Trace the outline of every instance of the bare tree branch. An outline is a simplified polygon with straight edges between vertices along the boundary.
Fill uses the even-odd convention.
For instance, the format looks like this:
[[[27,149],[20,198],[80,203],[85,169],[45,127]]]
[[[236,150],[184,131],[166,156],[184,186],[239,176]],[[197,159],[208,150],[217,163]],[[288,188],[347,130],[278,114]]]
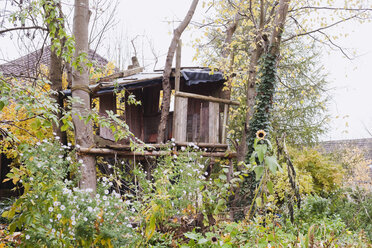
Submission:
[[[194,14],[197,5],[200,0],[193,0],[193,1],[184,19],[180,24],[174,31],[174,35],[168,50],[168,54],[166,60],[166,62],[163,74],[163,83],[162,81],[163,89],[163,96],[161,116],[158,131],[157,143],[164,143],[164,138],[167,121],[169,113],[170,101],[171,88],[170,84],[169,79],[171,72],[172,61],[181,35],[186,28],[190,22]]]
[[[344,22],[352,19],[355,18],[365,12],[363,12],[351,16],[347,18],[340,20],[327,26],[323,27],[321,27],[317,29],[310,31],[294,35],[282,41],[285,42],[286,42],[294,38],[310,34],[321,31],[332,27]]]
[[[3,33],[10,32],[20,30],[24,30],[37,29],[45,31],[49,31],[44,27],[38,26],[34,26],[26,27],[20,26],[22,27],[7,28],[9,29],[0,30],[0,35],[5,34]]]
[[[290,10],[289,12],[295,12],[301,10],[307,9],[322,10],[332,10],[349,11],[372,11],[372,8],[346,8],[338,7],[322,6],[316,7],[318,6],[306,6],[299,8]]]

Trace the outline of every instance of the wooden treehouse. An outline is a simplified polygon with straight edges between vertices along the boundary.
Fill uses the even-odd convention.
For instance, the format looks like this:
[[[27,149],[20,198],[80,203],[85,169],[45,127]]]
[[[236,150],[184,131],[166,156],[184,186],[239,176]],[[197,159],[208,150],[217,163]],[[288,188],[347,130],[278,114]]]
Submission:
[[[203,155],[213,157],[231,157],[236,154],[227,151],[228,147],[226,140],[226,128],[229,105],[238,105],[238,102],[222,98],[223,94],[224,79],[221,72],[212,72],[205,68],[180,68],[172,71],[170,80],[172,88],[172,97],[165,135],[167,140],[173,139],[177,147],[186,146],[193,143],[204,150]],[[90,86],[94,93],[93,98],[99,98],[99,111],[103,116],[109,109],[119,114],[121,118],[125,120],[131,132],[139,139],[152,147],[143,153],[131,151],[129,145],[124,142],[112,142],[93,148],[80,150],[81,153],[87,153],[99,155],[110,155],[114,154],[126,157],[139,156],[157,156],[166,154],[158,149],[163,145],[156,143],[158,134],[158,127],[160,122],[162,94],[162,83],[163,71],[143,72],[141,67],[137,67],[108,77]],[[107,128],[100,128],[96,133],[105,140],[114,140],[111,131]],[[129,104],[127,99],[131,94],[136,100],[142,103],[138,105]],[[117,93],[124,90],[125,94]]]

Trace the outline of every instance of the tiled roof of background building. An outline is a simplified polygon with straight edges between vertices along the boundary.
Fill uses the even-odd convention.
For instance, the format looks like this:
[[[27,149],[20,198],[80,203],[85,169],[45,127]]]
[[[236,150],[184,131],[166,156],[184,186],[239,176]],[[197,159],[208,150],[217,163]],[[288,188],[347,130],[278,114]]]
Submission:
[[[5,76],[24,77],[34,77],[40,73],[40,65],[49,66],[50,62],[50,46],[43,48],[36,51],[4,64],[0,64],[0,70]],[[93,50],[89,50],[88,55],[88,59],[94,63],[101,67],[105,66],[108,62],[107,60],[98,54]]]

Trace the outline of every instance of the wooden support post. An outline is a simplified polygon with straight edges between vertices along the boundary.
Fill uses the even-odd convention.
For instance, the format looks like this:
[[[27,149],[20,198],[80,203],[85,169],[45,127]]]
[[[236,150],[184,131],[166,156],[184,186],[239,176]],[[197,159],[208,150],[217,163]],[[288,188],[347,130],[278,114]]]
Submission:
[[[211,102],[209,102],[209,143],[219,143],[219,103]]]
[[[179,97],[175,94],[174,108],[173,119],[173,136],[177,142],[182,142],[186,141],[187,115],[187,113],[188,99]],[[179,92],[180,90],[180,78],[181,56],[181,50],[182,42],[183,41],[179,40],[176,52],[176,57],[175,80],[175,93]]]
[[[176,99],[177,103],[176,107],[178,107],[174,110],[175,114],[177,111],[177,113],[174,118],[174,137],[176,142],[184,142],[186,141],[187,127],[187,116],[188,98],[179,97],[177,98]]]
[[[176,52],[176,60],[175,77],[175,90],[176,92],[180,91],[180,77],[181,59],[181,54],[182,42],[183,41],[179,40]]]
[[[228,104],[224,104],[224,111],[222,127],[222,132],[221,143],[225,144],[227,143],[226,138],[226,132],[228,116],[229,105]]]

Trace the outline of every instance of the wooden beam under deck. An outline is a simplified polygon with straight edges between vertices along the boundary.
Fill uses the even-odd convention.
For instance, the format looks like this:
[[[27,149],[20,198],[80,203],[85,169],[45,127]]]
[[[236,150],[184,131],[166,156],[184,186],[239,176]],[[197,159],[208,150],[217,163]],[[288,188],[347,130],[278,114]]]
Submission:
[[[228,145],[227,144],[215,143],[208,143],[188,142],[175,142],[173,143],[177,146],[183,146],[185,147],[195,145],[200,148],[208,148],[213,149],[211,148],[222,149],[227,149]],[[170,145],[164,144],[138,144],[139,147],[147,150],[151,150],[165,148]],[[107,147],[117,150],[130,150],[131,146],[130,145],[118,144],[114,144]]]
[[[176,151],[146,151],[142,152],[128,151],[121,151],[112,149],[104,148],[80,148],[79,147],[78,152],[82,154],[87,154],[96,155],[107,156],[114,155],[126,157],[139,156],[156,156],[176,155],[179,153]],[[235,158],[236,156],[236,152],[203,152],[202,151],[201,156],[206,157],[212,157],[231,158]]]

